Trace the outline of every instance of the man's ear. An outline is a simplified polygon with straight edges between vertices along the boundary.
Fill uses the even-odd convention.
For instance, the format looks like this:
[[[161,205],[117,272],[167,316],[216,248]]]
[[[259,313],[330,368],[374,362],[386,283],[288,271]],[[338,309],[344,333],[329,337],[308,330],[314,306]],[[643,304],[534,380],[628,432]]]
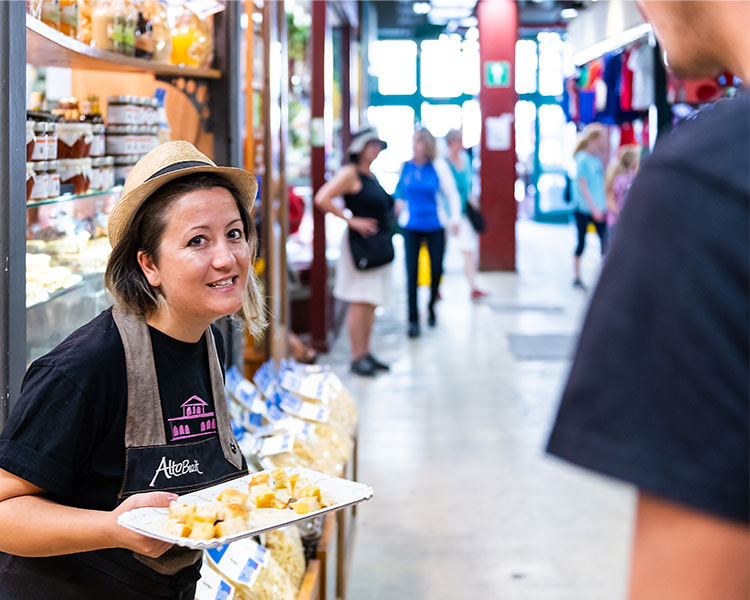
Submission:
[[[152,287],[160,287],[160,277],[158,268],[155,263],[152,256],[141,250],[138,252],[137,257],[138,262],[147,280]]]

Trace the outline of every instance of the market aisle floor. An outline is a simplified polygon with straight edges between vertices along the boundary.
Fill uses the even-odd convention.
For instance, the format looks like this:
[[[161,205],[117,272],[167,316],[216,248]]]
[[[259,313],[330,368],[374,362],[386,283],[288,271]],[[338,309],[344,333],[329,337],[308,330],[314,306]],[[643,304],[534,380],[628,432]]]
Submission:
[[[571,287],[572,228],[521,221],[518,225],[518,274],[483,274],[481,283],[492,295],[486,302],[470,303],[459,256],[448,254],[436,329],[424,327],[421,339],[406,339],[404,270],[399,257],[395,266],[393,300],[377,318],[373,351],[392,365],[392,373],[369,380],[348,375],[349,343],[344,329],[327,360],[346,378],[360,408],[360,480],[375,487],[375,497],[360,509],[348,593],[349,600],[485,599],[514,600],[621,600],[624,596],[634,496],[629,488],[590,475],[544,455],[543,450],[569,364],[569,357],[588,298]],[[597,242],[590,234],[583,266],[586,281],[593,282],[598,269]]]

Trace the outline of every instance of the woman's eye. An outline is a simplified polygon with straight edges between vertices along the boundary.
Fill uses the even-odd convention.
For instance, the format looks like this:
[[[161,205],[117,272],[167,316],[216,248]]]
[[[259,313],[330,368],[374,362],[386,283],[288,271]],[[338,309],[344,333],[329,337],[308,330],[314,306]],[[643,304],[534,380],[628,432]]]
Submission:
[[[227,235],[228,238],[237,240],[242,239],[243,239],[244,236],[242,230],[236,228],[231,230],[230,230]]]
[[[190,240],[187,245],[190,247],[193,247],[198,246],[203,242],[204,238],[203,236],[196,236]]]

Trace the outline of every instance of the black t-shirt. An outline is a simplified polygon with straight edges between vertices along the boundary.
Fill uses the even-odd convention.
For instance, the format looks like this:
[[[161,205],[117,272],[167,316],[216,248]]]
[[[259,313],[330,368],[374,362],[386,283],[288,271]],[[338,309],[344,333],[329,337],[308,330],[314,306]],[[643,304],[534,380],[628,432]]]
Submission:
[[[44,489],[52,500],[66,505],[97,510],[112,510],[118,505],[117,495],[121,488],[125,461],[124,441],[127,406],[127,386],[124,348],[109,308],[90,322],[74,332],[51,352],[33,362],[26,373],[20,397],[0,436],[0,467]],[[215,421],[202,431],[188,417],[194,405],[207,404],[203,412],[214,412],[205,337],[195,343],[180,342],[149,326],[165,424],[167,443],[177,443],[188,438],[197,441],[216,433]],[[214,328],[220,361],[223,365],[223,344],[218,330]]]
[[[576,355],[547,450],[577,464],[634,484],[640,489],[672,501],[731,520],[750,521],[749,411],[750,325],[750,241],[750,101],[747,93],[707,108],[659,142],[632,185],[615,240],[607,258],[584,325]]]

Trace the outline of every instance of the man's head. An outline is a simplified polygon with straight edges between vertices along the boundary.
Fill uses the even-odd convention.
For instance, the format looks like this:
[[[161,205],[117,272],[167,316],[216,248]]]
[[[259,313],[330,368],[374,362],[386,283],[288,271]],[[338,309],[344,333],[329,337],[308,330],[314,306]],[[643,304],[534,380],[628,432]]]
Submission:
[[[745,78],[750,74],[750,58],[744,50],[747,46],[747,33],[750,28],[750,2],[733,0],[637,0],[640,8],[646,18],[653,26],[660,43],[665,51],[669,68],[679,77],[690,79],[716,75],[725,69]]]

